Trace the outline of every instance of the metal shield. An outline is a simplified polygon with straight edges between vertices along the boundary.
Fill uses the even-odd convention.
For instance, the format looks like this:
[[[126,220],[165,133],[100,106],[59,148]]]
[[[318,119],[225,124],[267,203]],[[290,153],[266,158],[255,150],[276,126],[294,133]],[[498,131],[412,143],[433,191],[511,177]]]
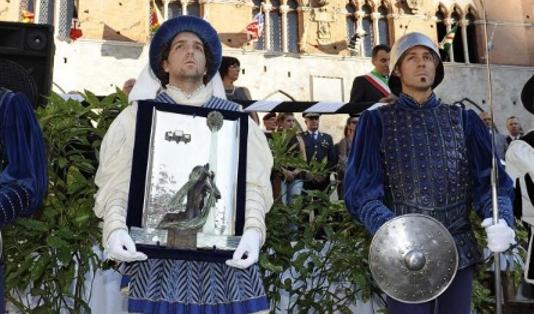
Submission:
[[[450,233],[439,221],[426,215],[418,214],[407,214],[395,218],[384,224],[376,233],[372,240],[369,256],[370,269],[373,277],[382,291],[392,298],[405,303],[424,303],[437,297],[446,290],[454,278],[458,267],[458,255],[454,239]]]

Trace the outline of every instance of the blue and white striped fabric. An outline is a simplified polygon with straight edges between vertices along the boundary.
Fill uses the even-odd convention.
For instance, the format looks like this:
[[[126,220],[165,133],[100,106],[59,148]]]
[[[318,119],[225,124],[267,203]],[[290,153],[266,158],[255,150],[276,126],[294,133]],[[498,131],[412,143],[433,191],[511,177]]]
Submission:
[[[149,259],[145,261],[126,264],[123,271],[123,286],[128,285],[129,296],[128,305],[128,311],[132,313],[169,314],[195,313],[224,314],[241,314],[252,313],[269,310],[269,305],[258,266],[254,265],[245,270],[237,269],[222,263],[199,261],[164,259]],[[241,111],[240,105],[217,97],[212,97],[203,107],[213,109]],[[176,103],[170,96],[163,92],[156,97],[156,101],[168,103]]]
[[[213,109],[221,110],[238,111],[242,111],[240,105],[230,101],[213,96],[207,103],[202,106],[203,107]],[[176,103],[166,92],[162,92],[154,99],[159,102],[163,102],[167,103],[176,104]]]
[[[236,269],[223,263],[159,259],[150,259],[146,261],[128,264],[125,269],[125,274],[129,279],[129,301],[128,308],[129,312],[168,314],[189,313],[238,314],[253,313],[270,309],[260,275],[258,266],[254,265],[245,270]]]

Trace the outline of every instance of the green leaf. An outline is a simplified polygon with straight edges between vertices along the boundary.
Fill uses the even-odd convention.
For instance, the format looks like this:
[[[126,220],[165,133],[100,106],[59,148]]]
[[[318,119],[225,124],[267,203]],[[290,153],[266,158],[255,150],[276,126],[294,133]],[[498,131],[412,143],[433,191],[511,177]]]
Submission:
[[[50,230],[49,229],[48,225],[44,222],[31,219],[20,219],[19,221],[22,226],[27,229],[32,231],[39,232],[47,232]]]
[[[71,247],[68,242],[54,235],[52,235],[48,237],[47,241],[47,245],[51,246],[50,247],[58,249],[59,248],[67,248]]]
[[[43,275],[48,264],[51,258],[47,255],[41,255],[36,261],[34,264],[33,268],[31,269],[31,273],[30,278],[32,281],[36,281],[40,279]]]
[[[266,255],[262,254],[261,256],[260,254],[259,264],[260,262],[261,267],[265,269],[275,273],[279,273],[283,271],[283,269],[281,266],[277,265],[275,265],[269,261]]]

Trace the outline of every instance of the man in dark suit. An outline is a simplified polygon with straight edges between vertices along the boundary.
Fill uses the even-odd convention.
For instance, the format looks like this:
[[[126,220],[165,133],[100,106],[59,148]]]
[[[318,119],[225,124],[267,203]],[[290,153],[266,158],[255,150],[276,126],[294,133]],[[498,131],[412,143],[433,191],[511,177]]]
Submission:
[[[388,85],[389,67],[389,56],[390,48],[386,45],[376,45],[372,51],[372,64],[374,65],[374,69],[369,73],[355,78],[351,90],[350,101],[356,112],[362,112],[371,106],[376,103],[390,103],[396,98],[391,92]]]
[[[509,133],[510,134],[506,137],[506,141],[508,145],[514,140],[518,140],[522,135],[521,128],[518,118],[514,116],[511,116],[507,118],[506,123],[507,129]]]
[[[330,176],[330,172],[335,170],[335,167],[337,163],[337,159],[332,138],[330,135],[319,131],[319,119],[320,115],[318,113],[306,112],[303,115],[307,129],[301,134],[305,145],[306,157],[308,163],[314,160],[321,161],[325,159],[327,160],[327,164],[328,174],[323,175],[316,177],[311,177],[306,180],[304,184],[304,190],[323,190],[327,188],[330,182],[329,178]]]

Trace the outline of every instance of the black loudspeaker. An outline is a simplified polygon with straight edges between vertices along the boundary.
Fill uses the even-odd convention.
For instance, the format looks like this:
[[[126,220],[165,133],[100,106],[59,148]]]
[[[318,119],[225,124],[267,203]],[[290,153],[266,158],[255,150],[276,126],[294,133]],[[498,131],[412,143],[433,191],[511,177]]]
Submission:
[[[54,43],[53,26],[45,24],[17,23],[11,22],[0,22],[0,87],[4,87],[13,91],[22,92],[28,97],[34,107],[38,105],[45,105],[52,86],[52,80],[54,53],[55,48]]]

